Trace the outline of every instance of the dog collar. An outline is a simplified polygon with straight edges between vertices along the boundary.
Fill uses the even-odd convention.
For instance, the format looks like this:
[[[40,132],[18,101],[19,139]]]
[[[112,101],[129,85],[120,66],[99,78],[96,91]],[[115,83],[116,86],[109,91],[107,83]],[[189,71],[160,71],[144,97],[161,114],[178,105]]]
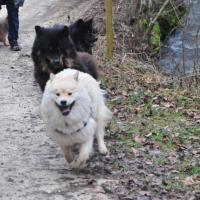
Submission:
[[[56,129],[55,128],[55,132],[56,132],[63,135],[68,135],[66,134],[71,135],[79,132],[86,127],[89,121],[92,116],[92,108],[90,108],[90,114],[87,121],[83,121],[82,123],[83,125],[81,127],[74,131],[70,133],[66,133],[60,130]]]

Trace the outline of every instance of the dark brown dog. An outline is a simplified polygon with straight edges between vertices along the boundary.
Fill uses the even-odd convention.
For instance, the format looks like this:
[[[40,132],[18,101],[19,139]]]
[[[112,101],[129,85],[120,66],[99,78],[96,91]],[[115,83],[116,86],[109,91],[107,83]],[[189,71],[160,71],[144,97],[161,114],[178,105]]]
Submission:
[[[90,74],[93,78],[98,79],[98,64],[97,60],[93,56],[88,53],[84,52],[79,52],[77,51],[73,41],[72,41],[68,26],[56,26],[47,28],[36,26],[35,29],[36,33],[36,37],[33,46],[31,55],[34,63],[34,75],[36,80],[39,84],[42,91],[43,91],[51,73],[57,74],[59,72],[67,68],[73,68],[86,73]]]
[[[6,18],[0,21],[0,42],[3,42],[4,46],[8,46],[7,41],[6,43],[6,39],[8,32],[8,17],[6,17]]]
[[[98,79],[98,74],[99,64],[96,58],[88,53],[84,52],[77,52],[74,58],[67,58],[66,60],[69,62],[70,59],[73,62],[71,63],[66,63],[65,66],[67,66],[69,68],[73,68],[86,73],[87,73],[94,77],[92,78]]]

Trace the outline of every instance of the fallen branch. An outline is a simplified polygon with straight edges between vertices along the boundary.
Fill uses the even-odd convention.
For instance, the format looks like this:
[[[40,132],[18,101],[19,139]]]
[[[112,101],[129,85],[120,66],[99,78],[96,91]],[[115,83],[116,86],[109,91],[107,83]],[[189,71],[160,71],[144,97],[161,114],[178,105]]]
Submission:
[[[149,27],[147,34],[149,34],[151,31],[154,25],[158,18],[161,14],[169,2],[171,0],[166,0],[163,4],[159,11],[152,21],[150,22]]]

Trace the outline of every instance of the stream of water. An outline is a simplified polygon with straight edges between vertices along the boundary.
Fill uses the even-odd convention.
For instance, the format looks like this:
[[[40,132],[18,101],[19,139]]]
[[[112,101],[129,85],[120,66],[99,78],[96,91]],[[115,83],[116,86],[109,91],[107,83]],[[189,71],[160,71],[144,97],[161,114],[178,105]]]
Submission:
[[[191,0],[190,4],[188,7],[188,16],[185,23],[184,27],[182,28],[177,29],[173,35],[171,36],[166,45],[163,49],[161,53],[160,65],[164,68],[163,69],[169,73],[173,73],[177,72],[185,74],[189,74],[193,73],[196,69],[200,70],[199,64],[200,64],[199,58],[200,56],[200,37],[199,39],[200,33],[200,0]]]

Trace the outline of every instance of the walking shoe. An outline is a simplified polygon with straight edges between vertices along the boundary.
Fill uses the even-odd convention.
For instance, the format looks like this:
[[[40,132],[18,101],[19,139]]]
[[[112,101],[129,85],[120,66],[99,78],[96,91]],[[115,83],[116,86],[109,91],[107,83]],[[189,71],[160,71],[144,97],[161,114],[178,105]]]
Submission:
[[[13,40],[15,41],[12,41],[11,45],[10,43],[11,48],[9,48],[13,51],[20,51],[21,49],[21,48],[18,43],[17,40]]]

